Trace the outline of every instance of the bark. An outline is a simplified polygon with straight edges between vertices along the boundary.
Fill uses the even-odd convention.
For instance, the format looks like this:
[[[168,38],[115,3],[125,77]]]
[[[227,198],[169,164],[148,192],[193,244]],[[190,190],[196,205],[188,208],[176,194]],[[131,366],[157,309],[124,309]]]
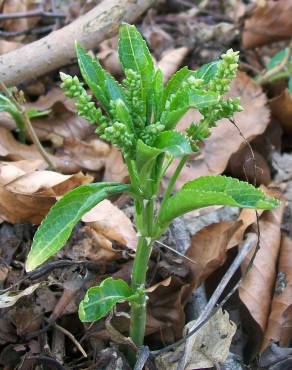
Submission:
[[[31,43],[9,53],[0,56],[0,81],[4,82],[7,86],[16,85],[25,81],[33,79],[59,68],[75,61],[75,52],[74,45],[75,41],[79,41],[84,48],[89,49],[97,47],[100,42],[116,33],[119,25],[123,21],[131,23],[137,19],[142,13],[155,3],[155,0],[105,0],[90,11],[63,28],[53,32],[41,39]]]

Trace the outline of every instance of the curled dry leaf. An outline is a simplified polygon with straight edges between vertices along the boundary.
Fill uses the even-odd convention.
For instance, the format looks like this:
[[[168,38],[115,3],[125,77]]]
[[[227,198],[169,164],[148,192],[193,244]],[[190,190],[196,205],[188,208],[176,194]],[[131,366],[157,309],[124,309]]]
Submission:
[[[291,134],[292,132],[292,96],[291,92],[287,89],[285,89],[279,96],[275,97],[269,101],[269,105],[271,110],[272,115],[278,120],[284,132]]]
[[[264,336],[264,341],[262,347],[263,351],[272,341],[277,342],[283,347],[288,347],[292,338],[292,240],[284,235],[282,238],[277,273],[274,295],[272,301],[271,312],[269,316],[267,327]]]
[[[215,175],[220,174],[225,170],[231,155],[237,151],[245,141],[239,134],[238,131],[227,119],[222,119],[212,131],[211,135],[205,142],[199,155],[195,156],[189,161],[187,166],[183,170],[176,185],[179,187],[185,182],[204,175]],[[251,140],[258,135],[262,134],[268,126],[269,120],[269,110],[266,105],[267,99],[261,88],[247,75],[243,72],[239,72],[236,79],[231,84],[230,96],[240,96],[241,100],[241,104],[244,110],[244,112],[236,113],[234,118],[237,125],[247,140]],[[190,110],[182,119],[178,128],[182,130],[189,126],[190,122],[199,120],[199,113]],[[173,171],[173,165],[166,175],[169,176]]]
[[[223,312],[220,308],[191,338],[192,341],[190,350],[187,355],[185,370],[189,370],[207,368],[212,368],[216,365],[225,361],[228,355],[231,342],[236,330],[236,325],[229,320],[229,316],[227,312]],[[161,370],[176,370],[184,351],[184,344],[177,348],[174,352],[170,352],[160,355],[156,359],[156,365]],[[186,330],[194,324],[195,320],[186,325]]]
[[[17,167],[13,169],[11,163],[8,173],[4,172],[5,176],[2,175],[2,186],[0,183],[0,217],[5,220],[12,223],[21,223],[30,222],[34,224],[39,224],[47,213],[58,197],[77,186],[92,181],[92,177],[78,173],[74,175],[64,175],[51,171],[37,171],[23,174]],[[7,164],[3,164],[1,168],[7,168]]]
[[[222,221],[222,222],[209,225],[201,230],[192,237],[191,245],[185,254],[196,263],[187,262],[192,273],[192,279],[191,284],[193,289],[197,288],[209,275],[222,265],[223,265],[226,259],[227,246],[234,234],[242,224],[242,221]]]
[[[32,294],[41,284],[42,283],[37,283],[30,286],[22,291],[18,292],[19,291],[15,292],[10,291],[0,295],[0,308],[5,308],[13,306],[19,299],[25,296]]]
[[[276,275],[276,266],[280,247],[281,235],[281,225],[285,204],[284,202],[281,202],[280,206],[273,210],[264,212],[260,219],[260,248],[254,260],[253,266],[242,283],[239,289],[239,297],[248,310],[253,319],[257,322],[263,332],[265,332],[268,319],[273,291]],[[242,269],[245,270],[254,252],[254,247],[242,265]]]
[[[137,240],[137,236],[131,221],[125,214],[124,212],[114,205],[108,200],[103,200],[91,210],[82,217],[82,221],[95,230],[99,234],[106,238],[117,242],[122,245],[126,246],[134,251],[136,248]]]
[[[251,17],[246,20],[243,32],[243,46],[246,48],[253,48],[277,41],[285,40],[292,36],[292,0],[278,0],[280,1],[266,0],[263,4],[259,4],[252,14]]]

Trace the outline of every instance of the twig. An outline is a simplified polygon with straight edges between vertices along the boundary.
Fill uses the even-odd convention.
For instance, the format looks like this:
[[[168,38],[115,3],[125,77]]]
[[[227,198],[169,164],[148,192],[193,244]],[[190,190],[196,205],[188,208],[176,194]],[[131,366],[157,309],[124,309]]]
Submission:
[[[83,356],[87,358],[88,357],[84,349],[71,332],[70,332],[66,329],[58,325],[59,324],[54,324],[55,328],[57,329],[67,336],[74,344],[82,354]]]
[[[253,234],[248,234],[246,239],[243,243],[238,254],[223,277],[210,299],[204,310],[187,335],[183,338],[175,343],[161,349],[161,350],[154,351],[151,353],[155,356],[173,349],[182,344],[199,330],[217,311],[218,309],[222,307],[222,303],[223,301],[215,307],[219,299],[227,285],[235,273],[238,269],[245,258],[257,241],[257,235]]]
[[[0,81],[0,86],[7,96],[11,99],[22,116],[25,127],[26,130],[32,141],[35,145],[43,158],[49,166],[51,168],[56,170],[56,167],[50,159],[48,154],[43,147],[37,136],[31,123],[25,108],[23,107],[11,93],[2,81]]]
[[[76,58],[75,41],[79,41],[86,50],[96,48],[100,42],[112,36],[117,32],[119,25],[122,21],[132,23],[145,11],[158,0],[104,0],[87,13],[79,17],[71,23],[56,31],[38,40],[5,54],[0,56],[0,80],[4,82],[7,86],[12,86],[37,77],[58,69],[62,66],[69,64]]]
[[[30,35],[28,34],[37,35],[47,33],[52,31],[54,27],[54,25],[50,25],[41,27],[34,28],[30,28],[19,31],[0,31],[0,37],[7,38],[11,38],[16,37],[22,35]]]
[[[261,84],[262,85],[270,81],[273,77],[275,75],[282,71],[286,66],[290,59],[292,52],[292,39],[291,39],[289,44],[287,53],[280,63],[271,69],[267,71],[261,76],[260,76],[256,79],[257,83]]]
[[[0,14],[0,21],[8,20],[12,19],[29,18],[35,17],[54,18],[64,18],[66,17],[64,14],[52,12],[47,12],[43,10],[31,10],[33,11],[22,12],[12,13],[8,13]]]
[[[180,256],[185,259],[194,264],[198,264],[198,262],[196,262],[196,261],[181,253],[175,249],[157,240],[155,240],[155,243],[159,244],[164,247],[170,250],[174,253]]]

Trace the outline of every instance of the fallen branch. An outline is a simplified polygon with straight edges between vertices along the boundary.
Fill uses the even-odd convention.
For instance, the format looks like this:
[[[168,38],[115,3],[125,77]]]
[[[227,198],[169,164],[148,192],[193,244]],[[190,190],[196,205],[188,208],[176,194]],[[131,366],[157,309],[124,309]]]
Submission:
[[[112,36],[117,30],[120,23],[124,21],[131,23],[135,20],[146,10],[155,3],[155,0],[105,0],[90,11],[70,24],[54,32],[43,38],[4,55],[0,56],[0,80],[9,86],[18,84],[38,77],[72,62],[75,58],[75,53],[74,44],[75,40],[81,43],[82,46],[87,49],[95,48],[101,41]]]

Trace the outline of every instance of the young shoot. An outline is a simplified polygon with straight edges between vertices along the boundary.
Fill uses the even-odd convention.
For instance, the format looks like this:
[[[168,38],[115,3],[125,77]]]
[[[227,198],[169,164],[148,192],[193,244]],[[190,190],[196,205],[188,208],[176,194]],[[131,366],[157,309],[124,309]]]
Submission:
[[[155,68],[151,55],[143,38],[134,26],[122,23],[119,30],[119,43],[118,50],[125,77],[121,84],[102,68],[98,60],[91,58],[80,45],[76,44],[77,57],[83,80],[61,73],[62,87],[66,95],[74,100],[79,115],[96,126],[96,132],[103,139],[119,148],[127,166],[130,180],[128,184],[103,182],[83,185],[69,192],[52,207],[46,218],[36,232],[26,263],[26,271],[34,270],[61,249],[69,237],[75,224],[81,219],[83,215],[101,201],[115,194],[126,192],[133,198],[135,206],[135,224],[138,236],[138,243],[136,251],[130,285],[120,279],[107,278],[100,285],[89,288],[79,307],[79,316],[82,322],[91,322],[101,319],[120,302],[128,302],[131,308],[129,334],[133,341],[138,347],[143,345],[146,320],[147,296],[145,291],[147,267],[154,241],[159,239],[175,218],[195,209],[208,206],[217,205],[268,210],[277,206],[278,202],[250,184],[226,176],[204,176],[185,183],[180,190],[175,191],[175,183],[189,156],[199,150],[199,143],[208,137],[219,119],[232,117],[234,113],[242,110],[239,98],[225,98],[238,67],[238,53],[230,49],[218,60],[207,64],[195,71],[185,67],[176,72],[165,85],[161,70]],[[192,122],[184,132],[177,131],[176,126],[178,122],[191,107],[201,113],[201,119],[197,122]],[[163,195],[162,202],[158,202],[158,196],[164,175],[168,167],[176,158],[178,164]],[[86,94],[85,84],[94,96]],[[95,104],[93,96],[97,99],[99,106]]]

